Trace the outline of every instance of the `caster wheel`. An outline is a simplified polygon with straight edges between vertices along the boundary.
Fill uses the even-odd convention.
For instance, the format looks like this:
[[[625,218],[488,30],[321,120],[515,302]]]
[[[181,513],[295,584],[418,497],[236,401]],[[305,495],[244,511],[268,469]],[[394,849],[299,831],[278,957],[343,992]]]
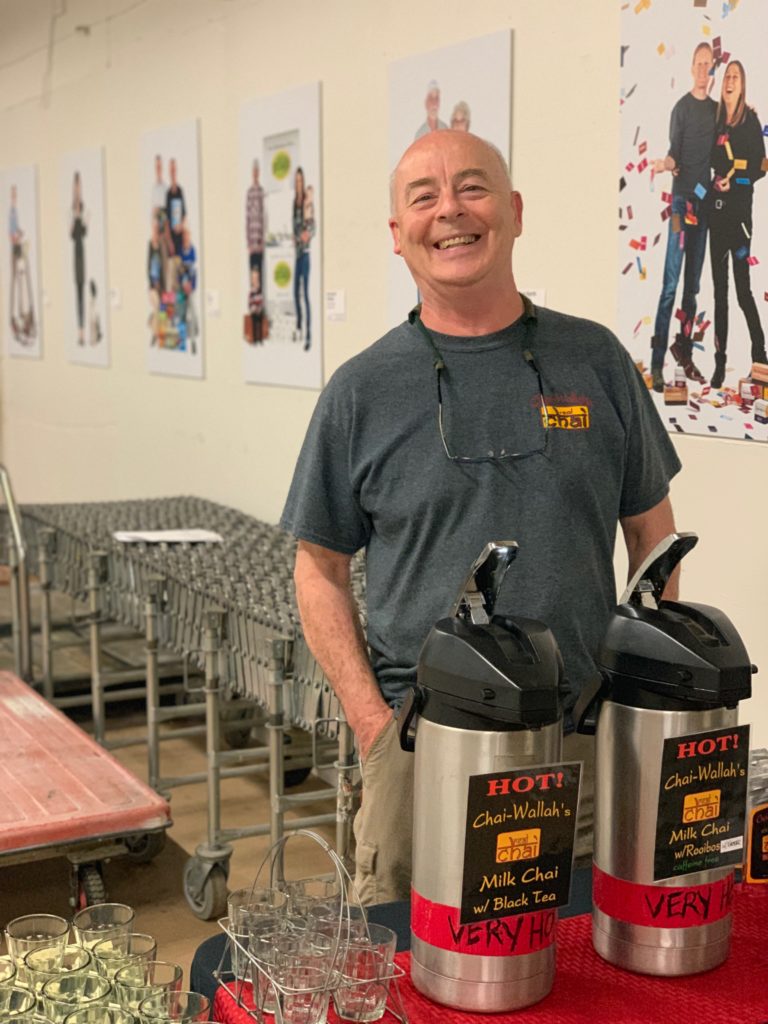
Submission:
[[[78,890],[77,899],[78,909],[83,909],[106,901],[106,889],[100,865],[93,863],[81,865],[78,869]]]
[[[220,865],[214,865],[208,874],[204,876],[201,862],[193,857],[187,861],[184,871],[184,894],[193,913],[202,920],[209,920],[223,916],[227,907],[227,875]]]
[[[126,838],[125,843],[129,859],[135,863],[148,863],[161,853],[166,843],[166,831],[142,833]]]
[[[285,788],[290,788],[298,786],[308,778],[311,772],[311,767],[287,769],[284,772],[284,784]]]
[[[225,741],[231,749],[242,749],[249,745],[253,725],[238,728],[237,723],[244,719],[252,719],[254,713],[248,708],[228,708],[224,706],[221,711],[222,734]]]

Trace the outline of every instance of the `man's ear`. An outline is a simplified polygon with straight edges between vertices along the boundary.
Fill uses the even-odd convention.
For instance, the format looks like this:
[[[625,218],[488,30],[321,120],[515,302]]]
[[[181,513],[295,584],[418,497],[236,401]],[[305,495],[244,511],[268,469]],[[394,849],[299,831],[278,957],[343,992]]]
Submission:
[[[395,218],[390,218],[388,222],[394,243],[393,250],[396,255],[401,255],[402,253],[400,242],[400,231],[398,223]]]
[[[515,237],[519,237],[522,232],[523,224],[523,200],[521,194],[516,191],[511,191],[511,202],[515,215],[516,228],[515,233]]]

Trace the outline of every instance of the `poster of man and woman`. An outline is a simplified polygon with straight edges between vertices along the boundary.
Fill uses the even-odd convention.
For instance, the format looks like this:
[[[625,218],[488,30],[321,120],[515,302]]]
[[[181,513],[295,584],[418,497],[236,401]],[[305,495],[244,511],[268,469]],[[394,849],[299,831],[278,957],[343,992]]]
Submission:
[[[107,299],[106,229],[104,183],[104,153],[100,147],[68,153],[61,160],[59,168],[59,193],[61,257],[65,286],[62,315],[65,347],[68,362],[105,368],[110,362]]]
[[[768,139],[768,67],[764,52],[764,5],[756,0],[639,0],[622,6],[619,202],[619,333],[642,372],[663,420],[672,432],[766,441],[768,437],[768,373],[765,336],[768,329],[768,194],[766,150]]]
[[[35,166],[19,166],[0,171],[0,190],[5,228],[5,238],[0,247],[0,278],[3,288],[3,334],[5,338],[5,350],[9,356],[36,359],[42,358],[41,292],[40,288],[37,176]]]
[[[141,143],[142,202],[147,234],[143,265],[147,298],[146,340],[148,370],[155,373],[178,376],[202,378],[204,373],[204,335],[201,308],[202,283],[199,148],[198,122],[191,120],[144,133]]]
[[[511,109],[511,32],[505,30],[390,63],[389,71],[389,168],[393,170],[407,146],[429,132],[448,128],[470,131],[494,144],[508,160],[510,149]],[[418,300],[417,290],[402,258],[391,253],[389,263],[389,297],[388,310],[390,327],[401,323]]]
[[[248,382],[312,388],[322,387],[322,229],[320,205],[320,86],[315,83],[244,103],[240,115],[239,159],[241,234],[241,340],[244,378]]]

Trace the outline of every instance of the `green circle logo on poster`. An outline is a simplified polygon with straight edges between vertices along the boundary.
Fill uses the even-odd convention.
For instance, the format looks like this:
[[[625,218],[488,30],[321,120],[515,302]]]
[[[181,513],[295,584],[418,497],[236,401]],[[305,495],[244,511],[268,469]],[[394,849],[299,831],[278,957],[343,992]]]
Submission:
[[[274,280],[276,285],[281,288],[285,288],[289,285],[291,278],[291,270],[288,264],[284,261],[280,261],[275,265],[274,272]]]
[[[291,161],[289,154],[284,150],[279,150],[274,156],[272,160],[272,172],[273,176],[276,180],[281,181],[286,178],[290,171]]]

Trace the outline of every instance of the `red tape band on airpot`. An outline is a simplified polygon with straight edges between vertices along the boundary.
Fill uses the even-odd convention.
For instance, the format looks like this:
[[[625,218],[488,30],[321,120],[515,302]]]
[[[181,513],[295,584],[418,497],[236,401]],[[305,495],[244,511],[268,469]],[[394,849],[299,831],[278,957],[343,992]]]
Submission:
[[[593,869],[593,904],[609,917],[636,925],[661,928],[685,928],[705,925],[721,920],[732,911],[734,879],[733,873],[714,883],[687,887],[638,884],[614,877],[602,871],[595,865]]]
[[[421,940],[435,947],[471,955],[494,956],[524,955],[537,952],[550,946],[555,940],[557,911],[552,909],[494,919],[490,918],[468,924],[460,924],[460,912],[458,908],[433,902],[411,890],[411,925],[413,933]]]

